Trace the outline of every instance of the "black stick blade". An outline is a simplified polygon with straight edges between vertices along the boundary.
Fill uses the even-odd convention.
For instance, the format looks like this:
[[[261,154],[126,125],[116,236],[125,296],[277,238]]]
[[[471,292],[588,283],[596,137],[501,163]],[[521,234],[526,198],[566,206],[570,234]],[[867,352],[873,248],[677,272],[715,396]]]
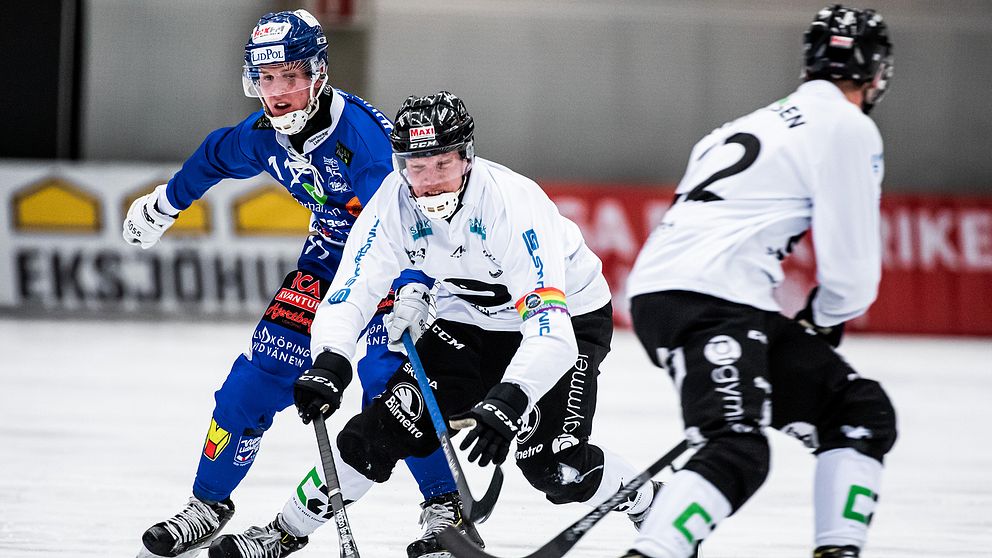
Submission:
[[[503,483],[504,477],[501,467],[497,466],[494,473],[488,489],[481,499],[473,502],[471,509],[470,518],[473,523],[482,523],[486,521],[491,514],[500,494]]]

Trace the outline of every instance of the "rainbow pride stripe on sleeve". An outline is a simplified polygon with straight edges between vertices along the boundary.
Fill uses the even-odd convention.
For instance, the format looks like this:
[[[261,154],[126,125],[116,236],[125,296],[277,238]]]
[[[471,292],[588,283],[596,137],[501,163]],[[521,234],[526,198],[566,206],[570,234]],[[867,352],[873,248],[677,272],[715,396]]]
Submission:
[[[550,311],[559,311],[568,313],[565,294],[560,290],[555,288],[540,288],[526,294],[515,303],[516,308],[524,322],[533,316]]]

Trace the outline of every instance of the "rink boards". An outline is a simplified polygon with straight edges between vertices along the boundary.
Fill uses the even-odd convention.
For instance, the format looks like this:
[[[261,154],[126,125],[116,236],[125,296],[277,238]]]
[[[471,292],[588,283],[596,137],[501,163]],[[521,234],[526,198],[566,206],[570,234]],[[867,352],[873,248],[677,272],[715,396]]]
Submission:
[[[176,166],[15,162],[0,164],[0,202],[8,217],[0,228],[0,311],[25,315],[169,316],[178,318],[254,316],[295,263],[308,230],[308,213],[265,174],[248,180],[224,180],[184,212],[159,244],[146,252],[123,243],[120,225],[131,201],[169,179]],[[992,335],[992,233],[992,198],[885,194],[882,213],[883,279],[878,300],[866,315],[850,325],[853,330],[908,333]],[[672,187],[616,184],[541,183],[563,214],[580,225],[588,244],[600,257],[614,294],[617,324],[623,327],[629,324],[623,285],[639,249],[672,200]],[[808,235],[786,262],[787,280],[777,291],[786,314],[798,310],[815,281],[813,250]]]

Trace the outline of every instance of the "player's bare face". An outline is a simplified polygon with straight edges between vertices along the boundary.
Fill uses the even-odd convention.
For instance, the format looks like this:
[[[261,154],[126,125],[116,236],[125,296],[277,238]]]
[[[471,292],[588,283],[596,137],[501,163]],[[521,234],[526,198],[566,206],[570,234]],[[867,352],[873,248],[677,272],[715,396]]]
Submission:
[[[258,87],[268,111],[271,116],[282,116],[296,110],[305,110],[310,100],[311,78],[308,72],[298,63],[265,65],[259,69],[259,78]]]
[[[455,151],[427,157],[409,158],[406,163],[407,179],[412,187],[415,197],[429,196],[458,191],[462,184],[462,177],[467,169],[468,162],[462,158],[459,152]]]

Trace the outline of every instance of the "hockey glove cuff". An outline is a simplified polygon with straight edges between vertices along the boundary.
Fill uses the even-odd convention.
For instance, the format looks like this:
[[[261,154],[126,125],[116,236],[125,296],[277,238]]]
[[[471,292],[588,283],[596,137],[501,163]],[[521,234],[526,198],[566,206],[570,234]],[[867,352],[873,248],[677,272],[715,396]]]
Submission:
[[[383,317],[383,323],[386,329],[388,338],[388,347],[391,351],[406,354],[402,341],[402,333],[408,329],[415,344],[426,329],[429,317],[430,291],[426,285],[414,282],[403,286],[397,290],[392,311]]]
[[[503,463],[508,455],[510,444],[520,430],[521,424],[521,415],[526,411],[528,399],[525,393],[515,384],[504,382],[493,387],[483,400],[467,412],[451,417],[450,424],[454,429],[471,428],[459,447],[464,451],[475,443],[467,458],[471,462],[478,460],[480,466],[486,466],[491,462],[499,465]]]
[[[812,304],[819,287],[814,287],[808,296],[805,307],[796,314],[794,320],[806,329],[808,333],[820,337],[833,347],[837,348],[841,341],[844,331],[845,322],[828,327],[816,325],[813,316],[813,311]]]
[[[309,424],[311,420],[318,419],[324,420],[340,407],[342,393],[352,379],[352,369],[350,361],[343,356],[332,352],[324,352],[317,356],[311,369],[306,372],[295,382],[293,391],[294,399],[299,415],[305,424]]]
[[[136,199],[129,208],[123,224],[123,239],[132,245],[139,245],[143,249],[151,248],[161,237],[164,233],[176,220],[176,216],[167,214],[159,208],[158,202],[161,197],[165,197],[166,184],[161,184],[152,192]]]

